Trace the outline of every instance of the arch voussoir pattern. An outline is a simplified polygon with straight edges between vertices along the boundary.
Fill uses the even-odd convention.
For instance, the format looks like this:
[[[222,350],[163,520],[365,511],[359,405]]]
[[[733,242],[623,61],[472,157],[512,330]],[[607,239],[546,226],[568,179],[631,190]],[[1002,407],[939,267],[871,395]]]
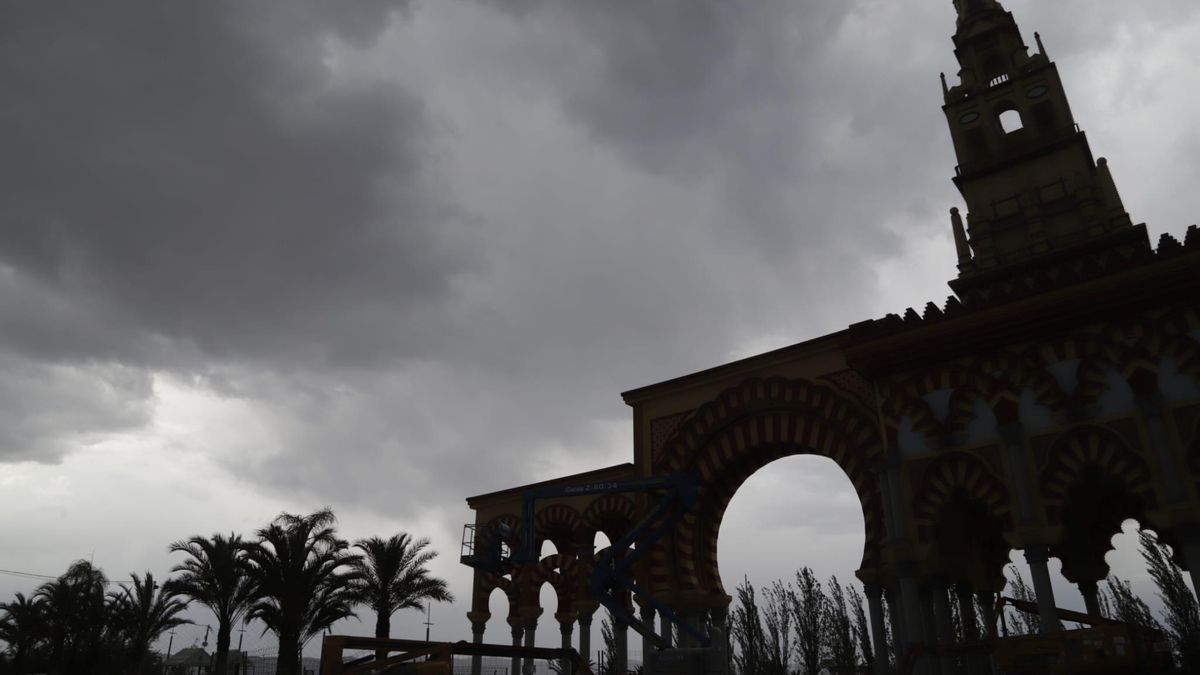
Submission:
[[[685,515],[676,532],[673,549],[676,574],[683,587],[722,591],[716,557],[717,530],[729,501],[742,482],[757,469],[780,457],[798,454],[813,454],[830,458],[846,472],[861,500],[867,532],[863,567],[878,565],[878,551],[882,538],[882,502],[870,464],[884,456],[875,415],[827,385],[804,380],[772,379],[752,379],[727,390],[695,412],[667,442],[666,453],[671,469],[678,471],[693,470],[699,475],[698,506]],[[652,556],[651,577],[656,580],[669,577],[672,571],[665,552]]]
[[[1006,530],[1012,529],[1012,507],[1009,492],[1002,478],[994,474],[984,461],[973,455],[961,452],[950,452],[939,457],[925,470],[920,484],[914,492],[916,496],[913,510],[916,520],[918,538],[924,541],[930,540],[938,517],[952,502],[957,494],[962,494],[986,507],[988,514],[1001,520]]]
[[[1064,434],[1051,446],[1049,454],[1050,460],[1041,472],[1040,485],[1048,522],[1053,525],[1060,524],[1063,505],[1068,501],[1071,488],[1083,478],[1089,469],[1122,482],[1130,495],[1138,498],[1146,509],[1154,509],[1160,501],[1154,487],[1151,468],[1145,457],[1134,450],[1121,437],[1109,430],[1093,426],[1084,426]]]

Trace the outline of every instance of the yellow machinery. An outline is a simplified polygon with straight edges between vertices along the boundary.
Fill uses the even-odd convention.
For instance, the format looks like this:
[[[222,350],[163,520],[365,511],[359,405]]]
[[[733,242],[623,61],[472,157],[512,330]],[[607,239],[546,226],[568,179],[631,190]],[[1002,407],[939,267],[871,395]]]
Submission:
[[[588,665],[574,649],[531,648],[503,645],[470,643],[463,641],[451,643],[345,636],[327,636],[323,639],[320,675],[368,675],[372,674],[405,675],[451,675],[454,655],[519,659],[530,659],[551,661],[562,665],[564,675],[593,675]],[[367,651],[368,655],[344,661],[346,651]]]
[[[990,660],[996,675],[1156,675],[1173,672],[1169,645],[1163,633],[1105,618],[1058,608],[1059,619],[1087,626],[1083,628],[1041,634],[994,637],[963,643],[940,649],[918,648],[911,652],[900,670],[904,673],[910,673],[920,657],[952,656],[967,659],[984,657]],[[1003,607],[1010,606],[1022,612],[1036,614],[1038,610],[1036,603],[1002,597],[996,608],[996,616],[1003,622]]]

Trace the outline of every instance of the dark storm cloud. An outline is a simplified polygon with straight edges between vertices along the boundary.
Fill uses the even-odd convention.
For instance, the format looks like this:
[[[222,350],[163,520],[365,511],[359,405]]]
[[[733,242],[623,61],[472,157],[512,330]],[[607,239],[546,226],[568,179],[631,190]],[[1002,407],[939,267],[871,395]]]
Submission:
[[[90,444],[106,433],[139,428],[151,419],[153,412],[151,380],[141,369],[112,364],[72,368],[58,367],[13,357],[0,357],[0,421],[0,459],[7,461],[56,461],[73,449]]]
[[[560,470],[593,467],[628,449],[627,415],[617,392],[832,330],[880,312],[945,296],[951,256],[880,277],[925,241],[946,241],[954,159],[940,109],[939,69],[953,76],[951,3],[728,1],[479,0],[415,5],[298,2],[121,5],[121,11],[40,3],[18,5],[4,25],[1,76],[18,95],[0,104],[0,149],[15,160],[0,167],[0,308],[9,319],[0,338],[11,354],[65,377],[88,368],[129,367],[171,372],[199,388],[246,401],[275,435],[276,445],[251,458],[219,459],[231,470],[283,492],[406,514]],[[1048,36],[1071,35],[1070,22],[1125,11],[1113,2],[1081,19],[1086,2],[1067,0],[1033,19],[1029,6],[1013,6],[1030,42],[1035,27]],[[92,413],[62,416],[60,436],[127,427],[145,419],[113,405],[111,426]],[[1077,50],[1055,36],[1051,55],[1069,62]],[[150,389],[129,388],[128,399],[148,411]],[[13,439],[6,456],[38,456]]]
[[[268,359],[294,354],[313,359],[372,358],[382,345],[341,334],[345,327],[395,329],[396,315],[444,292],[449,274],[463,261],[436,247],[431,230],[446,213],[424,175],[426,123],[420,101],[387,83],[342,81],[326,62],[328,40],[368,44],[403,2],[333,4],[316,2],[90,3],[8,3],[0,35],[5,52],[0,68],[6,94],[0,113],[0,143],[5,159],[0,175],[0,261],[43,297],[34,308],[5,293],[5,314],[21,315],[20,330],[4,332],[8,347],[43,358],[97,357],[145,361],[159,338],[196,346],[204,355]]]
[[[431,175],[428,121],[419,99],[388,83],[339,77],[328,57],[331,43],[365,49],[408,3],[239,2],[5,3],[0,28],[0,80],[6,93],[0,109],[0,309],[5,318],[0,347],[10,358],[55,365],[63,387],[71,384],[71,368],[146,367],[205,370],[207,359],[268,364],[371,363],[413,349],[424,339],[400,318],[445,294],[450,276],[468,263],[469,253],[440,246],[433,231],[453,218]],[[8,433],[0,457],[43,457],[31,448],[57,447],[56,436],[111,427],[98,420],[104,407],[117,419],[127,419],[121,402],[69,396],[48,407],[85,406],[76,413],[51,417],[61,424],[23,424],[27,445]],[[7,385],[0,396],[18,394]],[[126,393],[135,399],[149,388]]]
[[[256,465],[256,475],[288,490],[307,489],[329,499],[361,501],[402,514],[441,500],[534,479],[559,466],[575,469],[628,458],[604,452],[615,440],[603,422],[628,420],[617,392],[726,360],[737,343],[771,330],[797,340],[857,319],[843,301],[875,286],[874,261],[903,253],[893,228],[929,214],[901,160],[887,157],[940,141],[934,49],[916,50],[846,5],[773,3],[538,3],[423,6],[425,35],[407,35],[408,25],[381,41],[378,69],[419,62],[437,65],[433,72],[402,72],[409,89],[461,93],[449,111],[427,100],[430,116],[449,129],[453,193],[480,222],[488,264],[469,275],[471,289],[430,318],[441,328],[439,344],[418,364],[405,364],[388,373],[354,376],[352,390],[334,395],[289,386],[274,408],[290,449]],[[868,86],[871,75],[897,52],[917,57],[913,83]],[[463,139],[477,127],[493,129],[482,152]],[[925,231],[941,229],[940,217],[918,225]],[[856,36],[861,24],[879,35]],[[582,125],[585,146],[571,138]],[[941,13],[947,34],[954,16]],[[525,128],[530,115],[546,118]],[[627,449],[627,431],[615,439]]]

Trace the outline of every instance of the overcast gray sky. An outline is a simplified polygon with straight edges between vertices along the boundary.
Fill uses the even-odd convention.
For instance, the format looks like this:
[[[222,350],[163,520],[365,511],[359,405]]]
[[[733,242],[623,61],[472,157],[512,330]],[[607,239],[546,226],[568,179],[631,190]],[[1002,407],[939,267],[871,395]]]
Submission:
[[[960,203],[949,179],[956,164],[941,111],[938,72],[955,73],[949,0],[531,0],[104,2],[1,0],[0,10],[0,484],[0,568],[55,575],[77,558],[92,558],[115,579],[143,569],[166,574],[170,540],[219,531],[251,532],[279,512],[334,506],[349,537],[406,531],[432,537],[460,603],[434,609],[435,637],[465,638],[469,573],[457,564],[459,527],[470,518],[463,497],[630,458],[630,417],[619,392],[946,297],[954,265],[947,210]],[[1196,222],[1200,143],[1200,6],[1192,0],[1008,0],[1029,41],[1040,30],[1096,156],[1107,156],[1130,215],[1157,236]],[[803,564],[848,577],[861,550],[861,518],[848,481],[832,465],[811,458],[774,464],[733,502],[721,543],[725,581],[782,577]],[[37,583],[0,575],[0,597]],[[401,632],[418,630],[415,612],[396,623]],[[499,618],[488,638],[506,640]],[[176,637],[189,645],[202,628]]]

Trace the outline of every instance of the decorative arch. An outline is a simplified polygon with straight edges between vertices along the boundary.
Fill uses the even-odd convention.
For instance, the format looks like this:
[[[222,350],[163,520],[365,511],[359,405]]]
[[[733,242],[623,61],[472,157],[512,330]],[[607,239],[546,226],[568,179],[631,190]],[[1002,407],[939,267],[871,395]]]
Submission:
[[[1107,388],[1106,375],[1112,369],[1127,379],[1139,368],[1148,368],[1152,372],[1157,372],[1157,364],[1141,349],[1131,347],[1126,341],[1095,333],[1079,333],[1037,343],[1025,352],[1026,359],[1036,368],[1044,370],[1056,363],[1068,360],[1078,360],[1077,384],[1073,392],[1063,392],[1065,398],[1056,408],[1060,409],[1077,408],[1094,405]],[[1112,333],[1119,337],[1119,331],[1111,329]]]
[[[981,373],[987,373],[998,381],[1003,390],[1012,392],[1016,398],[1025,390],[1031,391],[1036,402],[1052,410],[1059,411],[1064,407],[1067,397],[1054,376],[1042,365],[1029,358],[1027,353],[1012,351],[1005,351],[987,355],[977,360],[972,366]]]
[[[1156,509],[1158,502],[1151,470],[1145,458],[1134,450],[1114,432],[1100,427],[1086,426],[1066,433],[1054,441],[1049,450],[1049,462],[1041,473],[1040,490],[1046,510],[1047,521],[1052,525],[1061,525],[1063,507],[1070,497],[1070,489],[1091,473],[1119,480],[1129,495],[1137,499],[1143,509]]]
[[[1002,478],[996,475],[985,462],[973,454],[962,452],[951,452],[942,455],[933,461],[925,470],[916,489],[913,508],[919,540],[930,541],[938,515],[960,495],[984,505],[989,516],[1001,519],[1007,531],[1012,528],[1012,507],[1009,492]]]
[[[681,586],[723,594],[716,554],[718,528],[730,499],[747,477],[775,459],[795,454],[814,454],[832,459],[847,474],[860,498],[867,532],[862,568],[879,566],[879,547],[883,539],[882,502],[871,466],[884,457],[875,417],[859,404],[827,386],[805,380],[750,379],[726,390],[696,411],[667,442],[666,454],[674,471],[694,471],[699,477],[698,504],[684,517],[673,542],[675,567]],[[657,579],[671,575],[665,551],[651,555],[651,579]]]
[[[502,514],[494,517],[488,521],[483,529],[479,534],[480,537],[493,537],[500,530],[499,525],[507,526],[508,536],[502,538],[503,543],[507,544],[511,549],[517,547],[519,542],[519,534],[518,529],[520,520],[515,514]],[[479,541],[476,546],[482,547],[488,544],[484,541]]]
[[[603,532],[613,544],[630,529],[637,519],[637,509],[632,499],[620,494],[606,494],[589,504],[582,515],[584,531],[593,537],[595,532]]]
[[[1011,399],[1017,394],[1002,381],[977,364],[944,364],[921,372],[908,378],[898,386],[891,389],[890,403],[886,408],[891,426],[897,427],[905,415],[912,419],[914,431],[930,435],[944,435],[962,431],[974,416],[973,405],[976,400],[983,400],[991,407],[1007,395]],[[924,399],[929,393],[946,389],[952,390],[949,413],[945,419],[939,422],[936,418],[932,406]]]
[[[507,601],[510,615],[515,613],[519,603],[519,592],[517,583],[511,578],[490,572],[483,572],[479,582],[482,597],[486,599],[498,588],[503,592]]]
[[[535,518],[535,532],[537,549],[541,550],[542,542],[549,540],[554,544],[557,554],[570,554],[574,552],[584,520],[575,509],[565,504],[552,504],[538,511]]]
[[[555,591],[558,603],[558,612],[564,612],[573,607],[575,596],[579,586],[576,574],[578,567],[575,556],[566,556],[558,554],[553,554],[543,558],[533,569],[530,579],[531,584],[536,588],[539,594],[542,585],[549,583]]]
[[[1012,505],[1009,491],[1002,478],[979,456],[965,452],[949,452],[928,463],[918,480],[914,490],[913,513],[918,542],[934,552],[928,558],[934,572],[951,581],[969,583],[973,588],[998,590],[1004,586],[1003,568],[1008,561],[1009,547],[1005,535],[1013,530]]]

